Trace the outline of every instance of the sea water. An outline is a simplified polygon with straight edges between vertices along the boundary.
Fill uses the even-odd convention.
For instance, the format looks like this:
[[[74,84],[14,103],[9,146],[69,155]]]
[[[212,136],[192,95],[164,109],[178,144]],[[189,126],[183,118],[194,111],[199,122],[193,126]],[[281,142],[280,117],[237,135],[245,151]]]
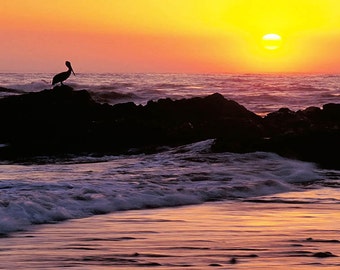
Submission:
[[[121,218],[129,216],[132,210],[144,215],[150,209],[160,209],[166,207],[180,212],[178,206],[191,205],[204,205],[209,202],[223,202],[227,205],[246,205],[247,211],[240,207],[238,218],[254,208],[253,219],[257,208],[270,209],[280,203],[287,205],[296,203],[304,205],[327,205],[334,217],[340,208],[340,171],[323,169],[311,163],[284,158],[272,153],[259,152],[243,154],[227,153],[211,153],[212,139],[192,144],[171,148],[164,147],[161,152],[147,155],[105,156],[76,156],[65,159],[58,159],[51,157],[39,157],[32,162],[15,164],[3,161],[0,166],[0,234],[5,245],[0,247],[0,258],[4,259],[15,250],[23,247],[29,243],[20,237],[21,245],[17,243],[10,247],[11,238],[50,224],[52,230],[58,231],[68,220],[88,220],[102,214],[115,213]],[[219,74],[215,75],[169,74],[78,74],[65,82],[77,90],[87,89],[95,101],[113,104],[131,101],[141,105],[150,100],[165,98],[179,99],[206,95],[218,92],[227,98],[232,99],[259,115],[264,115],[285,106],[293,110],[305,109],[310,106],[321,106],[326,103],[339,103],[340,87],[340,76],[332,75],[239,75]],[[0,74],[1,97],[50,89],[51,74]],[[99,265],[108,265],[110,258],[88,256],[89,263],[92,259]],[[35,269],[36,258],[32,257],[33,265],[26,264],[30,259],[26,257],[22,269]],[[94,223],[86,223],[82,229],[91,229],[94,235],[96,230]],[[13,259],[13,263],[3,264],[4,269],[14,269],[17,260]],[[213,225],[207,221],[207,232],[214,232]],[[328,191],[321,197],[313,190]],[[42,263],[39,267],[46,269],[46,264]],[[136,266],[131,262],[130,269]],[[189,211],[195,212],[196,207]],[[101,234],[101,228],[96,231]],[[112,265],[117,261],[111,260]],[[127,269],[126,265],[121,269]]]
[[[282,74],[278,75],[272,74],[178,74],[106,74],[79,74],[73,75],[67,80],[67,84],[77,90],[83,89],[88,90],[96,101],[111,104],[133,101],[137,104],[145,104],[150,100],[157,100],[161,98],[181,99],[218,93],[222,94],[225,98],[234,100],[257,114],[264,115],[285,106],[293,110],[299,110],[311,106],[321,106],[327,103],[338,102],[340,97],[340,75]],[[51,82],[53,74],[39,73],[0,73],[0,86],[9,89],[0,89],[0,97],[27,92],[41,91],[43,89],[52,89]]]
[[[88,157],[79,157],[69,160],[44,160],[45,165],[27,164],[4,164],[0,166],[0,231],[4,233],[25,229],[32,224],[52,223],[69,219],[87,217],[93,215],[125,210],[155,208],[204,203],[208,201],[229,200],[254,197],[304,189],[307,182],[309,187],[314,181],[318,186],[330,181],[322,182],[330,172],[318,169],[312,164],[286,159],[271,153],[260,153],[238,154],[226,153],[218,154],[210,152],[211,140],[167,150],[157,154],[146,155],[92,158]]]

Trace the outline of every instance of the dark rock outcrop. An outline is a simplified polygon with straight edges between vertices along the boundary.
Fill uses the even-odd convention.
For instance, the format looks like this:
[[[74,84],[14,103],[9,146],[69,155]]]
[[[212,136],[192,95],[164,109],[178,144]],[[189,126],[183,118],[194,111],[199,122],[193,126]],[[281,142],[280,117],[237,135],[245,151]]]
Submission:
[[[175,145],[192,142],[236,132],[242,133],[244,129],[251,129],[260,122],[261,118],[235,102],[228,100],[217,94],[202,98],[185,99],[175,101],[168,99],[162,99],[156,102],[151,101],[145,106],[138,106],[133,103],[124,103],[115,105],[99,104],[94,101],[87,91],[75,91],[67,86],[59,86],[51,90],[44,90],[40,92],[8,97],[0,100],[0,122],[1,128],[0,143],[9,145],[0,149],[0,158],[13,158],[25,156],[48,155],[57,155],[67,153],[119,153],[130,148],[137,148],[151,149],[156,146],[165,145]]]
[[[286,157],[315,162],[324,167],[335,168],[340,169],[340,160],[339,156],[340,146],[340,104],[325,104],[322,109],[311,107],[301,111],[294,112],[286,108],[283,108],[264,117],[262,123],[264,130],[264,136],[247,140],[242,143],[241,151],[237,151],[230,140],[223,137],[216,140],[213,148],[216,151],[234,151],[238,152],[251,151],[261,151],[274,152]]]
[[[206,97],[177,100],[163,99],[148,102],[145,106],[126,103],[112,105],[96,103],[87,91],[75,91],[67,86],[58,86],[51,90],[44,90],[40,92],[7,97],[0,100],[0,124],[1,128],[0,139],[0,159],[15,159],[40,155],[56,155],[89,153],[104,154],[116,154],[124,152],[131,148],[137,148],[143,151],[153,151],[157,146],[168,145],[173,146],[216,137],[213,147],[214,151],[248,152],[253,151],[272,151],[288,157],[318,162],[322,165],[340,168],[337,156],[339,149],[340,104],[326,104],[322,109],[314,107],[302,111],[294,112],[284,108],[263,118],[251,112],[234,101],[226,99],[221,94],[214,94]]]

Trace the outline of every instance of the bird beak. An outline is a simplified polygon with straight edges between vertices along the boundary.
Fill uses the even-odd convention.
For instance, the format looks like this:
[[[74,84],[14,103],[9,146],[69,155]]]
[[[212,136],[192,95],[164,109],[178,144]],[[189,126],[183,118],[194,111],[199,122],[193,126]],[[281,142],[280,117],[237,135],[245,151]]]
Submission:
[[[71,70],[74,76],[75,76],[75,74],[72,68],[71,69]]]

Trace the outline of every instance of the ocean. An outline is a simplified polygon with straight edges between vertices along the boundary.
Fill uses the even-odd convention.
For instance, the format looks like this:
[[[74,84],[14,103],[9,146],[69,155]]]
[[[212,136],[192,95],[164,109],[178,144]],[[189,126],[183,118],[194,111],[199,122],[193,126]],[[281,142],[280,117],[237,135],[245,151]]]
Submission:
[[[161,98],[168,98],[177,99],[204,96],[215,93],[220,93],[226,98],[234,100],[259,115],[264,115],[285,106],[293,110],[299,110],[311,106],[321,106],[327,103],[338,102],[340,97],[340,75],[304,75],[242,74],[238,75],[222,74],[118,74],[104,74],[79,74],[73,75],[67,80],[67,84],[77,90],[84,89],[89,91],[94,99],[99,102],[113,104],[132,101],[138,104],[145,104],[150,100],[157,100]],[[18,73],[0,73],[0,87],[14,90],[0,89],[0,97],[27,92],[41,91],[43,89],[51,89],[52,74],[40,73]]]
[[[214,153],[210,151],[213,139],[176,147],[165,147],[161,153],[112,156],[74,156],[63,159],[50,157],[39,157],[43,162],[16,164],[4,161],[0,162],[0,269],[58,269],[66,267],[73,269],[139,269],[144,266],[159,269],[305,269],[340,269],[340,171],[320,168],[316,164],[284,158],[273,153],[259,152],[243,154],[227,153]],[[88,90],[94,100],[102,103],[115,104],[125,102],[145,103],[163,98],[179,99],[221,93],[225,98],[232,99],[261,116],[285,107],[295,111],[328,103],[339,103],[340,91],[340,75],[276,74],[77,74],[65,82],[76,90]],[[53,74],[38,73],[30,74],[0,73],[0,97],[38,91],[52,88],[50,84]]]

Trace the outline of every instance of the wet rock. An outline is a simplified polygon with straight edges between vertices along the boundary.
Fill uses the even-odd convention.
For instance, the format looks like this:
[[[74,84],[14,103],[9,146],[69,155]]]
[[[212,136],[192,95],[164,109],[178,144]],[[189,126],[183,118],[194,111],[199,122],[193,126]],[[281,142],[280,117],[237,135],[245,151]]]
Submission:
[[[238,260],[235,258],[231,258],[229,261],[230,264],[234,264],[238,263]]]
[[[260,257],[256,254],[251,254],[247,256],[251,258],[255,258]]]
[[[202,98],[185,99],[174,101],[170,99],[162,99],[156,102],[150,101],[146,106],[138,106],[133,103],[125,103],[112,106],[95,102],[87,91],[75,91],[69,86],[57,86],[52,90],[44,90],[40,92],[8,97],[0,100],[0,123],[2,130],[0,137],[0,143],[6,146],[0,148],[0,157],[13,159],[24,156],[73,154],[82,153],[118,153],[133,148],[142,148],[149,149],[164,145],[178,145],[216,137],[225,134],[235,133],[234,127],[238,125],[237,132],[241,134],[246,122],[259,121],[261,118],[235,102],[216,94]]]
[[[338,104],[331,103],[323,105],[323,112],[326,118],[339,121],[340,119],[340,105]]]
[[[321,258],[336,257],[338,257],[330,252],[317,252],[313,254],[313,257]]]
[[[319,239],[307,238],[306,240],[307,242],[311,242],[326,243],[340,243],[340,241],[335,239],[327,240],[329,239]]]
[[[262,118],[234,101],[226,99],[221,94],[179,100],[163,99],[148,102],[145,106],[137,105],[131,102],[113,105],[96,103],[87,91],[75,91],[69,86],[57,86],[51,90],[12,96],[0,99],[0,158],[16,160],[25,157],[32,157],[40,155],[95,154],[113,154],[126,153],[131,149],[141,149],[138,151],[154,152],[161,146],[174,146],[209,139],[216,139],[212,149],[217,152],[228,151],[242,153],[256,151],[271,151],[287,157],[316,162],[325,167],[340,168],[340,159],[335,158],[340,150],[340,104],[327,104],[320,108],[312,107],[296,112],[283,108]]]
[[[216,263],[212,263],[208,265],[212,267],[218,267],[223,265]]]
[[[337,157],[340,150],[340,104],[325,104],[322,109],[311,107],[303,111],[294,112],[286,108],[283,108],[264,117],[261,125],[262,136],[252,136],[246,137],[245,134],[254,135],[255,133],[246,133],[234,140],[227,137],[218,138],[213,145],[213,151],[228,151],[237,152],[260,151],[274,152],[286,157],[291,158],[314,162],[324,167],[340,169],[340,161]]]

